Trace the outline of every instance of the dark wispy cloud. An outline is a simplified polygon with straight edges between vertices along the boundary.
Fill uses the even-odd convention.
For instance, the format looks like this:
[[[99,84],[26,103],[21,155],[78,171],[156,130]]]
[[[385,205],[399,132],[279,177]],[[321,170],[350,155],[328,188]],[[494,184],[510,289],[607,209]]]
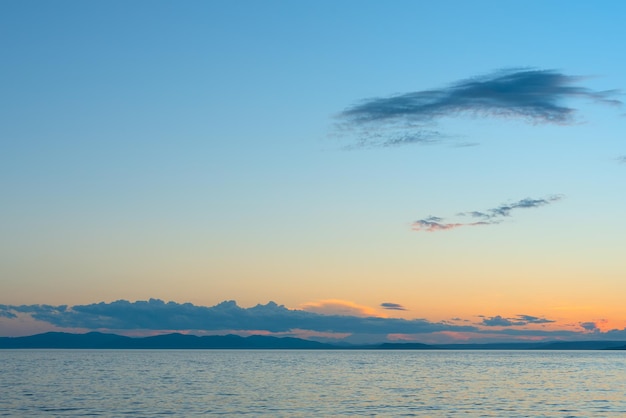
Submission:
[[[443,218],[436,216],[431,216],[412,222],[412,229],[418,231],[435,232],[470,226],[479,226],[497,224],[502,222],[503,218],[509,217],[514,210],[521,209],[535,208],[547,205],[563,198],[559,195],[555,195],[544,198],[538,199],[525,198],[516,202],[503,204],[493,208],[482,211],[471,211],[458,213],[457,216],[464,218],[470,217],[477,220],[469,222],[457,221],[459,222],[448,222]]]
[[[626,164],[626,155],[623,155],[617,158],[617,160],[618,162],[622,164]]]
[[[396,303],[385,302],[380,304],[381,307],[387,310],[399,310],[404,311],[407,309],[401,305]]]
[[[511,210],[533,208],[544,206],[559,200],[563,197],[559,195],[554,195],[546,198],[536,199],[526,198],[510,204],[502,204],[497,207],[489,209],[483,212],[477,211],[459,213],[460,216],[470,216],[475,218],[479,218],[491,221],[498,218],[510,216]]]
[[[566,103],[572,99],[584,99],[607,104],[622,105],[615,97],[621,92],[617,90],[597,91],[578,85],[586,78],[567,75],[555,70],[523,69],[508,69],[481,76],[459,81],[444,88],[406,93],[384,98],[366,99],[338,114],[340,130],[356,133],[359,146],[391,146],[415,143],[430,143],[442,139],[442,134],[436,129],[439,118],[463,115],[482,117],[516,118],[535,124],[570,124],[576,120],[577,109]]]
[[[482,325],[490,327],[499,327],[522,326],[526,326],[532,324],[543,324],[555,322],[555,321],[544,318],[527,315],[519,315],[513,318],[508,318],[497,315],[498,316],[487,317],[483,317],[481,324]]]

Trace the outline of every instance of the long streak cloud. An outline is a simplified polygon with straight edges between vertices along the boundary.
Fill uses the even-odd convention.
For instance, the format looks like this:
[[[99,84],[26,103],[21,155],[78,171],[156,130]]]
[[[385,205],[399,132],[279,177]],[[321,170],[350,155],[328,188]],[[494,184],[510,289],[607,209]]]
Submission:
[[[414,143],[431,143],[439,140],[445,136],[436,129],[437,121],[442,117],[461,116],[516,118],[534,124],[572,124],[576,119],[577,109],[565,103],[573,99],[581,99],[612,105],[622,105],[615,97],[621,93],[617,90],[597,91],[578,85],[585,77],[567,75],[555,70],[521,69],[508,69],[456,82],[445,88],[411,92],[384,98],[368,98],[338,114],[340,130],[356,132],[360,146],[393,146]]]
[[[470,226],[479,226],[497,224],[502,222],[504,218],[509,217],[512,211],[519,209],[535,208],[547,205],[562,199],[562,196],[557,195],[539,199],[526,198],[516,202],[503,204],[493,208],[482,211],[459,212],[457,216],[464,218],[469,217],[476,220],[468,222],[448,222],[443,218],[436,216],[432,216],[414,221],[411,228],[415,231],[435,232]]]

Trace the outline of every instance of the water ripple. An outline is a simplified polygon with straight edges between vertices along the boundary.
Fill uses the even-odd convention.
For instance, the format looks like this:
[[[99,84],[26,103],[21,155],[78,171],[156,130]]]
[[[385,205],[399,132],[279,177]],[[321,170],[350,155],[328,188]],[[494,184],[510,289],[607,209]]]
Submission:
[[[284,417],[346,416],[507,417],[539,416],[548,417],[626,416],[626,355],[622,352],[426,351],[234,351],[222,350],[193,351],[37,350],[3,350],[0,365],[0,416],[64,417],[83,416],[123,417],[237,415]]]

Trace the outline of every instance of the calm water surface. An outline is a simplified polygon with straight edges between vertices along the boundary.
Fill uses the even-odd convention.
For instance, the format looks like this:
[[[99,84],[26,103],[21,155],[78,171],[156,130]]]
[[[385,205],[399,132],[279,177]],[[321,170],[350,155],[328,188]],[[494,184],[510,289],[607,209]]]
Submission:
[[[501,417],[579,417],[626,416],[626,352],[574,351],[333,351],[145,350],[0,350],[0,416],[22,417],[117,416],[198,416],[202,415],[312,417],[342,416]]]

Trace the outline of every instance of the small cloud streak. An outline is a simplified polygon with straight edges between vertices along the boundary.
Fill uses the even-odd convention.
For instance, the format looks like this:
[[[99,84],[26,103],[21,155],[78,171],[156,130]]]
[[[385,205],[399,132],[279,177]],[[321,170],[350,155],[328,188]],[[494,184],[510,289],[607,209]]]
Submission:
[[[478,117],[492,117],[518,119],[534,124],[570,124],[574,122],[577,109],[563,103],[572,99],[584,99],[604,104],[622,105],[615,97],[621,93],[617,90],[595,91],[578,85],[585,77],[567,75],[555,70],[524,69],[516,68],[500,70],[486,75],[459,81],[444,88],[405,93],[385,98],[367,99],[346,109],[337,116],[342,121],[337,127],[343,131],[358,131],[358,146],[394,146],[419,143],[425,144],[439,141],[444,135],[432,128],[440,118],[466,115]]]
[[[561,195],[556,195],[545,198],[537,199],[526,198],[510,204],[503,204],[485,211],[476,211],[464,212],[457,214],[457,216],[464,217],[480,218],[481,220],[473,222],[444,222],[443,218],[436,216],[430,216],[426,218],[414,221],[411,225],[412,230],[416,231],[435,232],[449,230],[464,227],[489,225],[501,223],[503,218],[509,217],[513,210],[533,208],[544,206],[562,199]]]
[[[443,231],[469,226],[479,226],[492,224],[489,222],[457,223],[443,223],[432,219],[442,219],[437,217],[430,217],[428,218],[419,220],[412,222],[412,230],[417,231],[434,232]]]
[[[537,199],[526,198],[511,204],[503,204],[495,208],[490,209],[485,212],[471,211],[473,212],[460,213],[459,216],[470,216],[490,220],[501,217],[506,217],[510,216],[510,212],[515,209],[534,208],[544,206],[561,199],[563,196],[552,196],[547,198]]]
[[[544,318],[527,315],[518,315],[518,319],[522,321],[524,321],[528,324],[539,324],[552,323],[556,321],[551,320]]]
[[[490,317],[484,317],[480,325],[491,327],[502,327],[521,326],[525,326],[533,324],[542,324],[551,323],[555,322],[555,321],[544,318],[527,315],[519,315],[514,318],[508,318],[497,315]]]
[[[380,304],[380,306],[384,309],[389,310],[393,310],[406,311],[406,308],[401,305],[396,303],[385,302]]]

